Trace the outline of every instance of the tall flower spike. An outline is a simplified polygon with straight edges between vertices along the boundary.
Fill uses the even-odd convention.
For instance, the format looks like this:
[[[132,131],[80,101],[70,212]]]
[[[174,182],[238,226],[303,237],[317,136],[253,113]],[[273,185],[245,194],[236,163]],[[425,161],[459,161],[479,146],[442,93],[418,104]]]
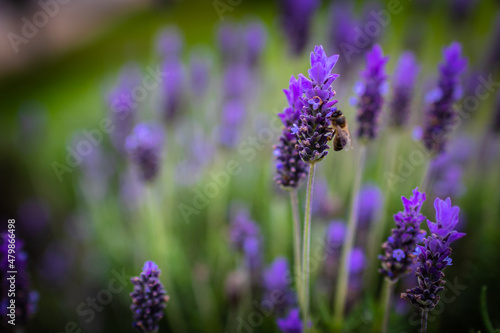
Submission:
[[[364,82],[361,82],[356,85],[356,91],[359,95],[357,106],[358,108],[357,119],[359,123],[357,134],[359,139],[364,139],[371,140],[375,138],[377,134],[379,120],[382,107],[384,101],[383,96],[386,81],[385,66],[389,59],[389,56],[384,57],[382,49],[377,43],[366,55],[366,67],[362,75]]]
[[[163,129],[158,124],[152,123],[141,123],[136,125],[132,134],[126,139],[126,148],[130,155],[133,162],[138,166],[140,177],[143,181],[152,181],[158,173],[160,168],[161,156],[164,140],[164,136]]]
[[[431,103],[427,111],[424,123],[423,142],[426,148],[432,153],[438,154],[444,151],[447,140],[447,137],[455,123],[456,115],[453,104],[460,98],[462,93],[459,84],[459,78],[461,73],[463,73],[467,66],[467,58],[462,57],[461,45],[455,42],[443,50],[444,60],[439,66],[440,75],[437,88],[431,92],[428,97]]]
[[[391,110],[390,121],[392,126],[397,127],[403,127],[408,121],[410,114],[410,104],[414,91],[414,87],[420,68],[413,53],[409,51],[406,51],[400,56],[394,74],[392,84],[393,82],[393,95],[391,105]]]
[[[436,223],[426,220],[431,234],[424,239],[424,246],[418,245],[414,254],[418,256],[418,265],[416,271],[418,282],[417,286],[401,294],[401,298],[407,298],[413,304],[426,311],[431,311],[436,306],[440,299],[439,293],[444,289],[445,281],[443,272],[446,267],[452,264],[450,243],[466,235],[454,229],[459,221],[459,207],[451,205],[450,197],[445,200],[436,198],[434,205],[436,213]]]
[[[385,254],[378,256],[382,263],[382,267],[379,272],[392,281],[396,281],[404,275],[410,272],[415,256],[413,253],[418,243],[420,243],[425,235],[425,231],[420,230],[420,224],[426,219],[420,212],[423,203],[426,199],[426,194],[418,191],[418,188],[413,190],[413,194],[409,199],[401,197],[405,211],[401,211],[394,215],[396,227],[391,231],[391,235],[388,239],[382,246]]]
[[[331,86],[334,81],[339,75],[331,72],[338,59],[339,55],[327,56],[322,46],[316,46],[310,57],[311,61],[311,67],[308,71],[309,79],[300,73],[299,80],[303,95],[301,99],[303,105],[300,117],[300,127],[295,124],[290,131],[297,135],[298,143],[296,147],[302,160],[307,163],[314,163],[322,160],[328,153],[330,147],[327,143],[332,137],[332,133],[329,128],[330,124],[328,117],[338,109],[334,106],[338,101],[334,99],[336,93]]]
[[[134,286],[134,290],[130,295],[132,299],[132,304],[130,308],[133,313],[133,327],[142,333],[158,332],[159,327],[158,323],[164,315],[164,310],[169,298],[159,278],[161,271],[155,263],[151,261],[147,261],[144,265],[143,270],[139,277],[134,277],[130,279]]]
[[[277,174],[275,178],[276,183],[286,188],[296,188],[299,184],[300,180],[306,176],[306,165],[301,159],[298,152],[295,147],[297,143],[297,138],[291,131],[293,124],[298,123],[303,105],[301,100],[302,92],[298,81],[293,75],[290,79],[289,89],[284,91],[288,101],[289,106],[284,109],[282,113],[278,114],[284,126],[282,133],[279,139],[279,143],[274,148],[274,154],[276,158],[276,164]]]
[[[295,55],[300,55],[304,50],[307,45],[311,21],[314,13],[319,4],[319,0],[280,0],[280,4],[282,17],[282,23],[285,35],[288,40],[292,54]]]

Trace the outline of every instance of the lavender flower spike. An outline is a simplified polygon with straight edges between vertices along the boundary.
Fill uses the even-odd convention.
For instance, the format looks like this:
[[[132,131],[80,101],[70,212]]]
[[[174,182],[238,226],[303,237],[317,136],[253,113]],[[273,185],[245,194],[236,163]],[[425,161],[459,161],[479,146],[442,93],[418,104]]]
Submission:
[[[328,117],[338,109],[334,106],[338,101],[334,99],[336,93],[331,86],[334,81],[339,75],[331,72],[339,57],[339,55],[327,56],[322,46],[316,46],[310,57],[311,61],[311,67],[308,71],[309,79],[300,73],[299,80],[303,95],[301,98],[303,106],[300,118],[300,128],[296,124],[292,127],[291,132],[297,135],[298,143],[296,147],[302,160],[307,163],[314,163],[322,160],[328,153],[330,147],[327,143],[332,137],[332,133],[329,128],[330,123]]]
[[[282,11],[282,23],[285,34],[289,42],[291,51],[293,55],[300,55],[303,51],[307,44],[309,37],[310,23],[314,13],[320,2],[317,0],[280,0],[280,4]]]
[[[461,89],[459,85],[459,75],[463,73],[467,66],[467,58],[461,56],[461,46],[458,42],[454,42],[448,47],[444,49],[443,54],[444,58],[439,67],[440,76],[437,89],[432,92],[433,100],[427,112],[424,124],[423,143],[428,150],[433,153],[440,153],[444,151],[447,139],[446,138],[455,123],[456,115],[453,105],[461,95]]]
[[[164,140],[164,133],[162,128],[158,124],[152,123],[141,123],[136,125],[132,134],[126,139],[126,148],[131,157],[133,162],[138,166],[140,173],[140,178],[144,181],[152,181],[157,175],[160,168],[161,156]]]
[[[287,259],[282,257],[278,257],[273,262],[263,273],[264,296],[262,298],[262,308],[269,308],[270,311],[274,310],[279,315],[285,314],[286,311],[295,305],[296,301],[295,295],[290,287],[291,275]]]
[[[414,88],[420,69],[420,67],[417,62],[413,53],[409,51],[405,51],[399,58],[393,77],[393,99],[391,105],[391,115],[390,117],[391,125],[395,127],[403,127],[408,121],[410,113],[410,103],[413,96]]]
[[[301,98],[302,92],[298,81],[293,75],[290,79],[289,89],[284,91],[288,101],[289,106],[284,109],[282,113],[278,114],[284,126],[282,133],[279,139],[279,143],[274,148],[274,154],[276,158],[276,162],[277,174],[275,178],[275,182],[286,188],[296,188],[301,180],[306,174],[306,165],[301,159],[298,152],[295,148],[297,141],[296,135],[291,132],[292,125],[298,123],[303,105]]]
[[[159,278],[161,272],[156,264],[151,261],[147,261],[144,265],[143,270],[139,277],[134,277],[130,279],[135,289],[129,294],[132,298],[132,304],[130,308],[133,313],[133,325],[139,332],[144,333],[157,332],[159,328],[158,323],[163,316],[164,309],[169,298]]]
[[[397,227],[391,230],[391,235],[388,239],[382,246],[385,254],[378,256],[382,263],[382,267],[379,272],[390,280],[394,282],[404,275],[410,272],[410,266],[414,263],[415,256],[413,253],[417,244],[420,243],[425,235],[425,231],[420,230],[420,223],[426,219],[420,212],[423,203],[426,199],[426,194],[418,191],[418,188],[413,190],[413,195],[408,199],[404,197],[401,198],[405,210],[394,215],[394,219]]]
[[[455,228],[459,220],[459,207],[451,205],[450,197],[445,200],[436,198],[434,205],[436,212],[436,223],[426,220],[431,234],[424,239],[424,246],[418,245],[414,254],[418,256],[418,265],[416,271],[418,282],[417,286],[401,294],[401,298],[407,298],[413,304],[425,311],[430,311],[436,306],[440,299],[439,293],[444,289],[445,281],[443,272],[446,267],[452,264],[450,243],[466,235],[455,230]]]
[[[359,93],[357,118],[359,125],[357,134],[360,139],[366,139],[371,140],[375,138],[377,134],[378,124],[384,100],[382,96],[386,81],[385,66],[390,57],[384,57],[382,49],[377,43],[366,55],[366,67],[362,75],[365,81],[358,84],[356,89]]]
[[[299,309],[296,308],[291,310],[286,318],[277,319],[277,324],[279,329],[284,333],[300,333],[303,331],[302,326],[302,322],[300,318],[300,313]]]

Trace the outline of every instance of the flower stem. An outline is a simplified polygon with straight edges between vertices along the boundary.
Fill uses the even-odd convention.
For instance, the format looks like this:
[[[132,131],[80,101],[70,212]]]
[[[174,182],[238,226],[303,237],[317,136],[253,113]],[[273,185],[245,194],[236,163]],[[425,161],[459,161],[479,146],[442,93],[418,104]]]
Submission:
[[[422,309],[421,324],[421,333],[426,333],[427,331],[427,322],[428,310],[424,309]]]
[[[383,333],[387,333],[389,318],[391,304],[391,300],[394,287],[395,283],[387,279],[386,280],[385,284],[384,303],[384,315],[382,325],[382,331]]]
[[[303,235],[302,273],[301,281],[302,285],[301,289],[302,293],[303,319],[303,331],[307,332],[308,327],[307,322],[308,322],[309,300],[309,292],[310,258],[310,242],[311,220],[311,205],[313,194],[313,186],[316,163],[311,163],[308,178],[306,197],[306,202]]]
[[[289,191],[292,211],[293,224],[294,242],[294,258],[296,286],[298,295],[302,295],[300,279],[301,263],[300,252],[301,254],[301,247],[300,232],[301,234],[300,217],[298,203],[298,198],[297,189],[295,188]]]
[[[366,154],[366,145],[362,144],[360,148],[356,174],[352,192],[350,212],[348,223],[348,227],[345,241],[342,248],[342,255],[337,284],[335,297],[334,322],[336,326],[340,327],[342,323],[343,319],[348,287],[350,260],[350,254],[353,248],[358,219],[358,193],[361,186],[361,182],[364,171],[364,167]]]

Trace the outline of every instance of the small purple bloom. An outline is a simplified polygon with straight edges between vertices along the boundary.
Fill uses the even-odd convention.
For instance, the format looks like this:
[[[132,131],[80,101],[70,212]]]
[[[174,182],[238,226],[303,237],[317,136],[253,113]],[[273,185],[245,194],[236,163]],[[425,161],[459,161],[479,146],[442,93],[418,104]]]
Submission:
[[[284,91],[288,101],[289,106],[284,109],[282,113],[278,114],[284,126],[278,143],[275,147],[276,157],[277,174],[275,178],[276,183],[284,187],[296,188],[299,184],[300,180],[306,176],[306,164],[302,161],[296,148],[297,140],[297,136],[299,129],[296,123],[298,123],[303,103],[301,99],[302,94],[298,80],[297,81],[293,75],[290,79],[289,89]]]
[[[417,188],[413,190],[413,195],[408,199],[404,197],[401,198],[405,210],[394,215],[394,219],[397,227],[391,230],[391,235],[388,239],[382,246],[384,250],[384,254],[378,256],[382,263],[382,267],[379,272],[392,281],[396,281],[404,275],[410,272],[411,266],[414,262],[415,254],[417,243],[421,242],[424,235],[425,231],[420,230],[420,223],[426,219],[420,212],[422,205],[426,198],[425,193],[421,192]]]
[[[284,32],[290,46],[291,53],[294,55],[300,55],[304,50],[308,43],[310,27],[314,12],[319,5],[319,0],[280,0],[281,16],[282,24]]]
[[[364,87],[363,92],[358,99],[358,109],[357,118],[359,125],[357,134],[360,139],[366,139],[371,140],[376,137],[378,128],[380,115],[384,101],[383,97],[381,93],[381,88],[384,84],[387,77],[385,73],[385,66],[389,59],[388,55],[384,58],[382,49],[377,43],[366,55],[366,67],[362,74],[364,81]]]
[[[161,271],[155,263],[151,261],[147,261],[144,265],[143,270],[139,277],[134,277],[130,279],[134,286],[134,290],[130,295],[132,299],[132,304],[130,308],[133,313],[133,327],[142,333],[158,332],[159,327],[158,323],[164,315],[164,309],[166,306],[169,298],[159,278]]]
[[[418,255],[418,265],[416,269],[416,274],[418,281],[416,286],[401,294],[401,298],[407,298],[413,304],[424,310],[430,311],[436,306],[440,299],[439,293],[444,289],[445,279],[444,269],[451,264],[451,243],[465,235],[465,233],[458,232],[455,228],[459,220],[459,207],[451,205],[451,200],[448,198],[444,200],[436,198],[434,205],[436,213],[436,222],[426,221],[431,234],[424,239],[424,246],[418,245],[419,251],[415,251]]]
[[[246,52],[245,53],[248,60],[248,64],[249,68],[254,68],[258,65],[266,43],[267,36],[267,32],[264,25],[261,21],[256,20],[248,24],[246,28],[244,33],[245,45]]]
[[[358,194],[358,220],[360,226],[367,226],[376,221],[383,206],[384,197],[379,187],[373,184],[364,184]]]
[[[271,311],[273,308],[279,316],[283,314],[289,309],[295,305],[296,301],[295,296],[291,288],[290,281],[291,273],[287,259],[282,257],[277,257],[273,262],[263,273],[263,279],[264,295],[262,298],[262,305],[264,308],[269,307]]]
[[[299,309],[295,308],[295,309],[290,310],[287,317],[279,319],[277,319],[277,324],[279,329],[284,333],[301,333],[302,331],[302,322],[300,317],[300,313]]]
[[[157,52],[165,58],[179,58],[181,54],[183,46],[183,41],[181,33],[177,27],[174,26],[163,29],[159,34],[157,38],[156,44]]]
[[[459,78],[461,74],[467,68],[467,58],[462,57],[461,45],[455,42],[443,50],[444,61],[439,66],[440,77],[438,83],[439,94],[427,110],[424,125],[423,142],[425,147],[432,153],[438,154],[444,151],[448,135],[455,123],[456,115],[453,104],[457,101],[459,89]]]
[[[409,51],[406,51],[400,56],[394,74],[392,83],[393,87],[393,98],[391,104],[391,114],[389,118],[393,126],[398,127],[403,127],[408,121],[410,114],[410,103],[413,96],[415,83],[419,73],[420,67],[417,62],[413,53]]]
[[[157,175],[160,169],[161,157],[164,141],[164,132],[160,125],[153,123],[141,123],[136,125],[132,134],[126,139],[126,148],[131,157],[132,161],[137,165],[142,181],[152,181]]]
[[[162,103],[161,112],[166,122],[171,121],[177,117],[182,108],[184,99],[186,74],[183,64],[179,58],[171,58],[165,60],[162,65],[162,72],[165,73],[165,77],[163,78],[161,90],[162,90]]]
[[[322,160],[328,153],[329,146],[328,141],[332,138],[332,133],[329,128],[330,122],[328,118],[332,113],[337,111],[335,105],[338,101],[334,99],[336,93],[332,88],[332,84],[339,75],[331,72],[338,59],[339,55],[327,56],[322,46],[316,46],[310,57],[312,67],[308,70],[309,78],[307,78],[302,74],[299,75],[299,82],[303,96],[301,97],[303,106],[300,118],[299,132],[297,136],[298,142],[296,147],[302,160],[306,163],[314,163]]]
[[[364,270],[366,262],[366,258],[364,252],[362,248],[357,247],[352,249],[350,256],[350,263],[349,270],[352,275],[355,275],[360,273]]]

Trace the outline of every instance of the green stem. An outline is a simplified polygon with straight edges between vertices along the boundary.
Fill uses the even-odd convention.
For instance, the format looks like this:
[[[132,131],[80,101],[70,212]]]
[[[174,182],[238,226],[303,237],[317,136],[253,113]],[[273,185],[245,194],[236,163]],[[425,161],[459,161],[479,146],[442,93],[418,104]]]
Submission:
[[[301,257],[300,259],[301,248],[300,233],[301,235],[300,217],[298,203],[298,198],[297,189],[292,189],[288,192],[290,193],[290,198],[292,211],[294,240],[294,258],[296,286],[298,295],[302,295],[301,289],[301,285],[299,277],[300,277],[301,265]]]
[[[342,250],[342,257],[339,272],[339,277],[337,283],[334,314],[334,320],[335,326],[340,327],[342,323],[343,319],[348,287],[350,260],[350,256],[354,243],[358,217],[358,193],[361,186],[362,177],[364,172],[364,168],[366,153],[366,145],[362,144],[360,148],[358,165],[352,192],[350,212],[346,237]]]
[[[421,322],[421,333],[426,333],[427,331],[427,324],[428,310],[422,309]]]
[[[382,325],[382,331],[383,333],[387,333],[388,327],[390,310],[391,304],[391,300],[395,283],[387,279],[386,280],[385,286],[384,301],[384,315]]]
[[[308,178],[306,197],[305,217],[304,222],[303,236],[302,277],[301,279],[302,285],[301,289],[302,293],[303,319],[303,331],[307,333],[308,327],[309,295],[310,255],[310,242],[311,220],[311,205],[313,194],[313,186],[316,163],[311,163]]]

